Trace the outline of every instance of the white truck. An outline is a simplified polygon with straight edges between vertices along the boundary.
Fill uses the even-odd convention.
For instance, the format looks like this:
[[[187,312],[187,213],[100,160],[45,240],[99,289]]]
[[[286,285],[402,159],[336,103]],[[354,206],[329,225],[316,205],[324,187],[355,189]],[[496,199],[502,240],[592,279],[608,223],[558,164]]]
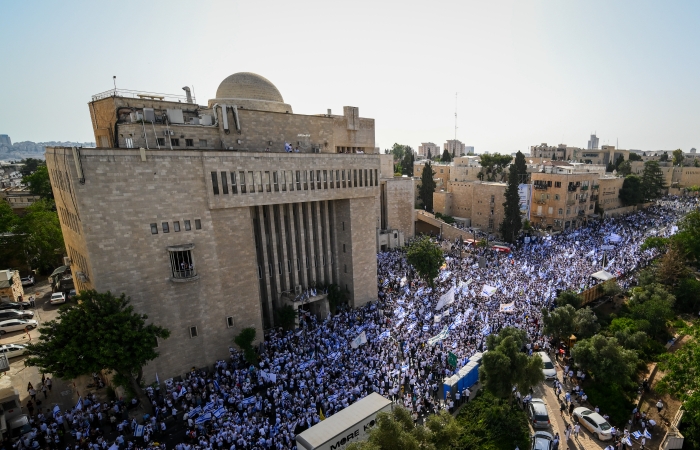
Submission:
[[[299,434],[296,438],[298,450],[344,450],[350,443],[368,439],[369,430],[376,424],[376,417],[379,412],[385,412],[390,413],[392,409],[392,402],[377,393],[373,393]]]
[[[31,430],[28,416],[22,412],[19,393],[16,388],[11,387],[0,389],[0,433],[3,440],[16,440]]]

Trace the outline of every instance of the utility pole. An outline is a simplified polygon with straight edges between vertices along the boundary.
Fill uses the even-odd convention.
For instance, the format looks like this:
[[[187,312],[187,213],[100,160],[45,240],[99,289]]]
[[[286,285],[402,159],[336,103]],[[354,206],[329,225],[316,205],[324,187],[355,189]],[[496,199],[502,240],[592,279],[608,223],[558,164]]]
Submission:
[[[454,134],[453,151],[456,151],[456,145],[457,127],[458,129],[457,122],[457,114],[458,96],[458,92],[456,92],[455,97],[455,130]]]

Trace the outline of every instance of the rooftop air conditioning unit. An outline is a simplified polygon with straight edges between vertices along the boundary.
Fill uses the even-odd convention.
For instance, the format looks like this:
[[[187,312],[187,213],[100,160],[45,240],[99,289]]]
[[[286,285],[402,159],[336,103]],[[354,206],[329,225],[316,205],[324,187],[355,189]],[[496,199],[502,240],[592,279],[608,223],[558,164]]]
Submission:
[[[205,115],[207,114],[200,116],[200,124],[206,126],[211,126],[212,124],[212,116],[210,115]]]
[[[155,122],[155,113],[153,108],[143,108],[143,114],[144,120],[152,122],[152,123]]]
[[[193,118],[190,118],[190,124],[195,125],[199,125],[200,123],[200,119],[197,117]]]
[[[70,266],[72,261],[70,257],[64,257],[63,260],[63,265],[68,266]]]

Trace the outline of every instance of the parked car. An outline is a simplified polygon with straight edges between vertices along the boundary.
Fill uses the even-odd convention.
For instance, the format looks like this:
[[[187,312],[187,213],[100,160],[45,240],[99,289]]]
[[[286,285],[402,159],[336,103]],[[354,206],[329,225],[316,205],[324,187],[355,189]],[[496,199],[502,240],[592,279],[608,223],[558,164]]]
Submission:
[[[531,450],[551,450],[553,446],[553,438],[552,434],[542,431],[538,431],[532,436],[531,443]]]
[[[35,284],[35,280],[33,276],[29,275],[29,276],[21,278],[21,282],[22,286],[32,286]]]
[[[13,309],[19,310],[20,308],[24,308],[26,309],[30,307],[30,303],[25,301],[21,301],[23,302],[4,302],[0,303],[0,310]]]
[[[546,352],[541,351],[537,353],[541,358],[543,362],[543,372],[546,380],[553,380],[557,377],[555,367],[553,363]]]
[[[70,300],[76,296],[77,294],[75,289],[71,289],[67,295],[67,300]]]
[[[0,346],[0,353],[5,354],[8,359],[14,357],[21,356],[25,353],[26,349],[25,345],[17,344],[8,344]]]
[[[19,311],[21,310],[8,309],[0,310],[0,321],[12,319],[32,319],[34,315],[34,312],[29,310]]]
[[[528,415],[532,423],[533,428],[547,428],[550,426],[550,422],[545,402],[539,398],[534,398],[529,402],[527,404]]]
[[[586,428],[600,440],[608,440],[612,439],[611,426],[601,415],[584,407],[578,407],[573,410],[574,420],[576,421]]]
[[[50,304],[54,305],[55,304],[61,304],[66,302],[66,298],[64,293],[62,292],[56,292],[51,295],[50,302]]]
[[[3,335],[9,332],[20,331],[24,331],[26,327],[31,330],[38,326],[38,322],[36,320],[14,319],[9,320],[5,320],[0,322],[0,335]]]

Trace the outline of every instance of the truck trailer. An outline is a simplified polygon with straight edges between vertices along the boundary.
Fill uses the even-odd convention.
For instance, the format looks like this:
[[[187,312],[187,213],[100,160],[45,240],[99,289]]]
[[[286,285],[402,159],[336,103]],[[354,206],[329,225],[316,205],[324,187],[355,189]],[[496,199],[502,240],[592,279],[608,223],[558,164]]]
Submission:
[[[376,417],[379,412],[391,413],[392,409],[392,402],[377,393],[373,393],[299,434],[296,439],[298,449],[313,450],[344,450],[350,443],[368,439],[369,430],[376,424]]]

